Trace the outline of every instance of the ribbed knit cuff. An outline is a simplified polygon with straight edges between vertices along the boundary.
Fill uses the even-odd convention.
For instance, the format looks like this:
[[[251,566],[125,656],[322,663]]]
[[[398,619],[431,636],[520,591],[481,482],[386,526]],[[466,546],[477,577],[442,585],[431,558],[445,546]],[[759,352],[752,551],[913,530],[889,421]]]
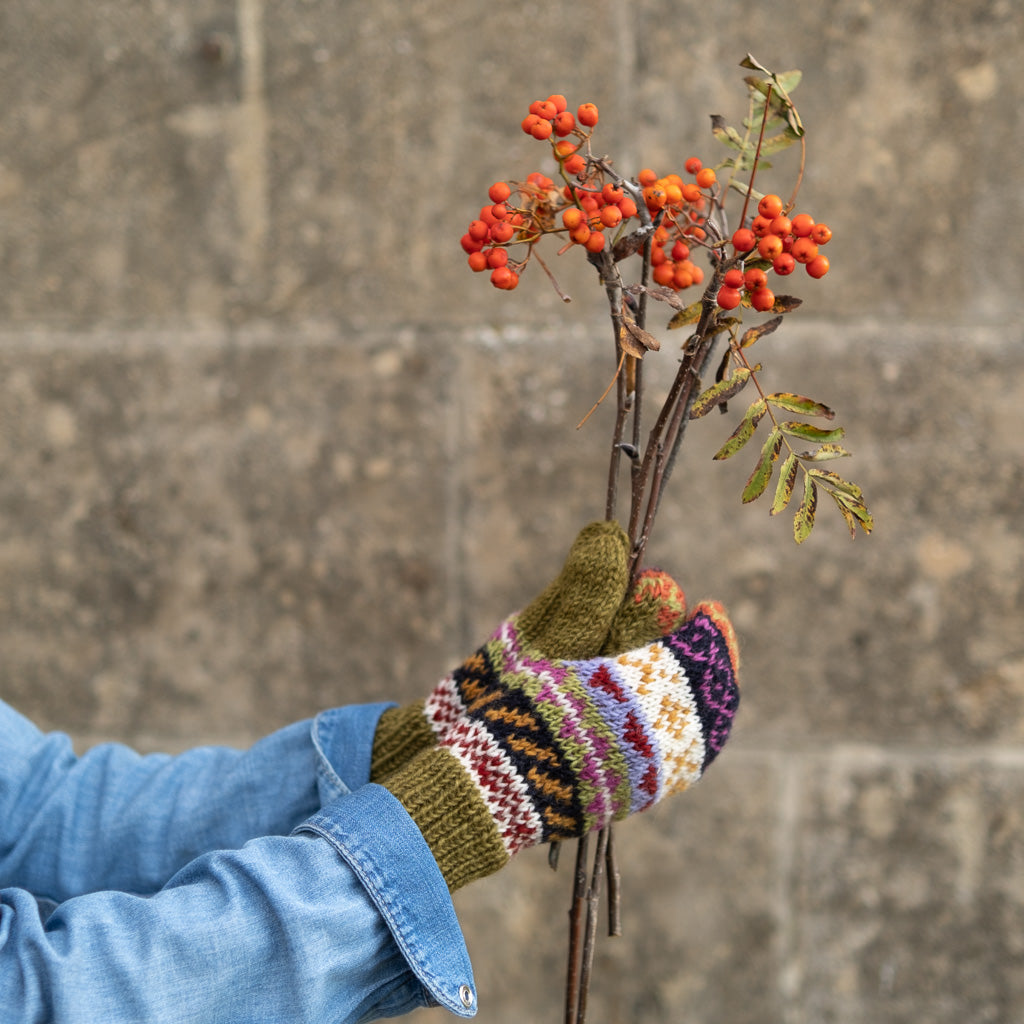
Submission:
[[[412,759],[416,754],[435,745],[437,739],[425,717],[423,700],[406,706],[389,708],[380,717],[374,735],[370,775],[370,782],[380,782]]]
[[[476,879],[485,877],[500,869],[509,859],[491,815],[479,791],[465,770],[446,748],[435,747],[421,753],[381,782],[403,805],[416,824],[432,852],[449,889],[453,891]]]

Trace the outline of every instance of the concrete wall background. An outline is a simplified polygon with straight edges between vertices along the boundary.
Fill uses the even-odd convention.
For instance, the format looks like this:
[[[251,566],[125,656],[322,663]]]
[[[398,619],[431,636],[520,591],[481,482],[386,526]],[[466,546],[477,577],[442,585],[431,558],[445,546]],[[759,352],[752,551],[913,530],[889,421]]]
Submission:
[[[730,427],[716,416],[692,431],[651,558],[676,570],[691,594],[727,601],[743,641],[745,702],[730,751],[694,792],[620,828],[626,938],[601,944],[591,1012],[594,1021],[1006,1023],[1024,1018],[1024,642],[1022,638],[1024,330],[1020,309],[1022,14],[1010,0],[740,4],[557,2],[502,7],[456,0],[359,5],[335,0],[97,0],[87,5],[6,0],[0,18],[0,635],[2,696],[47,727],[69,730],[81,746],[109,738],[160,750],[208,741],[242,743],[326,705],[369,698],[413,699],[547,579],[579,524],[602,513],[607,410],[573,430],[610,375],[601,304],[586,273],[560,273],[577,301],[565,309],[533,270],[513,297],[498,294],[466,270],[457,240],[491,180],[532,170],[540,150],[516,130],[528,101],[556,90],[601,106],[601,137],[623,166],[677,167],[690,152],[715,155],[705,115],[742,111],[738,61],[748,49],[769,66],[804,68],[797,99],[811,138],[802,202],[833,225],[832,273],[760,354],[770,386],[807,392],[837,407],[878,527],[852,544],[827,508],[810,542],[795,549],[787,525],[737,501],[748,467],[708,461]],[[559,1020],[570,873],[550,874],[538,852],[457,897],[482,994],[481,1021]],[[209,39],[224,43],[220,61],[200,55]]]

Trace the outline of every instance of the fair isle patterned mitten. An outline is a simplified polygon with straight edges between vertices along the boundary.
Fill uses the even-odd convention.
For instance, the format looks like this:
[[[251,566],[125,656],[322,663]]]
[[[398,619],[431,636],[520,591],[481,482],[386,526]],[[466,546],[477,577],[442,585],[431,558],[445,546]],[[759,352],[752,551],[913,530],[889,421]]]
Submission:
[[[549,841],[578,837],[648,807],[697,781],[725,744],[739,700],[737,648],[732,626],[720,605],[705,602],[681,620],[681,593],[663,573],[647,573],[622,607],[632,612],[634,629],[651,631],[660,620],[673,622],[671,632],[619,655],[564,659],[540,652],[527,641],[520,615],[506,620],[486,644],[435,688],[425,705],[425,716],[436,741],[382,781],[402,803],[426,839],[451,890],[499,869],[518,850]]]
[[[531,648],[553,657],[581,659],[603,652],[627,591],[629,541],[621,527],[612,521],[593,522],[579,532],[559,576],[520,614],[519,625],[521,640]],[[437,744],[437,737],[425,715],[423,700],[385,711],[378,722],[373,745],[370,780],[378,782],[409,761],[419,752]],[[630,602],[630,629],[638,630],[632,619],[643,618],[639,613],[640,605]],[[667,630],[660,630],[620,649],[635,647]],[[618,634],[626,627],[619,625]]]

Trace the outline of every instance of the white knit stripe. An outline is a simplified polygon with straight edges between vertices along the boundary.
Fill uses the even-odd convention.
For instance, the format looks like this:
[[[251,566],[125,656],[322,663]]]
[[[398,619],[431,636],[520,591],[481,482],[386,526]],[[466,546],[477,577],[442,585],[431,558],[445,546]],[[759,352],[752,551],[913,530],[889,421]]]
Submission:
[[[443,741],[465,710],[454,679],[450,675],[439,682],[425,702],[425,717],[436,735],[439,742]]]
[[[616,661],[623,678],[636,694],[660,749],[661,759],[657,800],[672,793],[685,789],[700,778],[705,755],[705,742],[696,703],[684,672],[678,662],[662,643],[656,642],[639,651],[622,655]]]
[[[506,850],[510,856],[520,849],[540,844],[543,840],[543,822],[533,803],[529,790],[509,757],[479,720],[465,718],[449,731],[444,744],[458,760],[477,787],[494,821]]]

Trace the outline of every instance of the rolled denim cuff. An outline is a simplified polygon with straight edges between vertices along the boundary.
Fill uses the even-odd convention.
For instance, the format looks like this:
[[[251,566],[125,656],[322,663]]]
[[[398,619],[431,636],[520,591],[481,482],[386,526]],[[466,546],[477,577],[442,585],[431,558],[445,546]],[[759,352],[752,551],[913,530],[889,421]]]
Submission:
[[[318,714],[312,724],[312,740],[316,753],[317,784],[322,808],[344,795],[353,792],[369,782],[374,738],[377,723],[383,711],[396,705],[392,703],[375,703],[334,708]]]
[[[376,784],[368,784],[324,807],[295,831],[315,833],[328,841],[356,874],[382,916],[410,968],[427,993],[429,1003],[441,1005],[460,1017],[470,1017],[476,1014],[477,998],[469,957],[447,886],[427,845],[412,819],[391,792]]]

